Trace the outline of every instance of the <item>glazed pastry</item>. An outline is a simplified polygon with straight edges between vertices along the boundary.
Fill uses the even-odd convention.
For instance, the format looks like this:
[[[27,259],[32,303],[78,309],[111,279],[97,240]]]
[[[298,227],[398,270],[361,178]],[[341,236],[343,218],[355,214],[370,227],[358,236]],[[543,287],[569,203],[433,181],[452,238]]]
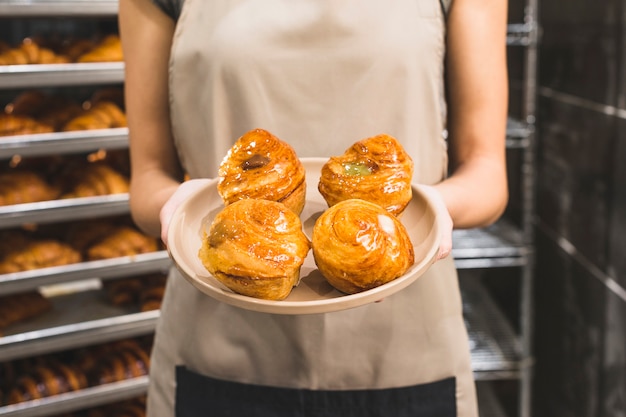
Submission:
[[[99,101],[86,110],[80,115],[67,122],[63,128],[64,131],[69,131],[88,130],[127,127],[126,117],[122,110],[114,103],[109,101]]]
[[[109,259],[117,257],[130,256],[144,253],[153,252],[159,249],[158,241],[154,238],[148,236],[129,226],[119,226],[113,230],[99,241],[88,248],[86,252],[86,258],[91,261],[105,259]]]
[[[55,362],[47,365],[38,366],[31,372],[18,378],[14,386],[9,392],[7,396],[7,404],[14,404],[26,401],[30,401],[64,393],[83,389],[87,387],[87,381],[85,375],[81,372],[69,366],[59,362]]]
[[[300,269],[310,248],[310,243],[302,229],[302,224],[298,216],[283,204],[267,200],[243,199],[226,206],[214,219],[208,231],[204,231],[199,256],[206,269],[219,281],[234,292],[252,297],[271,300],[281,300],[287,297],[299,280]]]
[[[22,170],[6,171],[0,174],[0,206],[53,200],[59,196],[60,190],[47,182],[38,174],[32,171]]]
[[[14,294],[0,297],[0,330],[13,324],[39,316],[52,308],[52,303],[37,291],[30,291],[22,293]]]
[[[54,131],[54,128],[48,124],[40,122],[33,118],[28,116],[8,114],[0,114],[0,136],[9,136],[31,134],[49,133]]]
[[[128,340],[111,347],[109,353],[100,358],[94,368],[90,371],[89,380],[94,385],[105,384],[124,380],[134,378],[148,374],[150,361],[147,351],[137,343],[132,340]]]
[[[11,48],[0,54],[0,65],[17,65],[42,64],[69,63],[69,58],[63,55],[59,55],[47,48],[40,46],[30,38],[27,38],[22,41],[20,45],[14,48]]]
[[[113,34],[107,36],[90,50],[84,53],[77,58],[77,62],[119,62],[123,61],[123,53],[120,36]]]
[[[74,198],[98,196],[127,193],[129,189],[129,183],[128,179],[110,167],[105,163],[90,163],[83,166],[78,167],[73,170],[72,174],[63,180],[67,185],[68,191],[63,194],[60,198]]]
[[[397,140],[389,135],[381,134],[355,143],[340,156],[331,157],[322,168],[318,188],[329,206],[350,198],[357,198],[373,202],[383,207],[391,213],[398,215],[405,209],[412,197],[412,191],[411,184],[413,172],[413,161]]]
[[[374,288],[391,281],[403,275],[414,262],[414,251],[412,243],[405,228],[397,217],[376,204],[358,199],[349,199],[338,203],[326,210],[315,222],[312,238],[312,249],[315,262],[319,270],[331,285],[339,291],[349,294],[357,293]]]
[[[305,169],[292,147],[267,131],[260,129],[255,129],[241,136],[229,151],[222,162],[219,171],[220,180],[217,189],[225,204],[229,204],[244,198],[264,199],[283,203],[297,214],[301,213],[305,203],[306,186],[305,181]]]
[[[50,239],[41,239],[29,243],[18,250],[11,251],[4,256],[0,261],[0,274],[5,274],[56,266],[66,265],[76,263],[81,261],[81,256],[79,252],[66,243]]]

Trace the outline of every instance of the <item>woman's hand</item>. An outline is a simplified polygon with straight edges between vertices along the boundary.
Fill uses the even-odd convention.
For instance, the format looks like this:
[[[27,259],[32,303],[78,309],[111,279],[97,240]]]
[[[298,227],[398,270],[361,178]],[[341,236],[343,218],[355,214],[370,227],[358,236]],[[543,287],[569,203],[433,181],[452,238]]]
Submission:
[[[160,210],[159,217],[161,225],[161,238],[164,244],[167,246],[167,241],[169,226],[173,215],[176,210],[182,203],[199,189],[205,186],[208,182],[212,181],[209,179],[192,179],[182,183],[166,202]]]
[[[452,248],[452,233],[454,224],[442,195],[435,186],[431,186],[421,184],[416,186],[420,191],[426,195],[433,204],[436,211],[436,221],[438,222],[440,231],[440,243],[439,250],[436,257],[436,261],[443,259],[450,255]]]

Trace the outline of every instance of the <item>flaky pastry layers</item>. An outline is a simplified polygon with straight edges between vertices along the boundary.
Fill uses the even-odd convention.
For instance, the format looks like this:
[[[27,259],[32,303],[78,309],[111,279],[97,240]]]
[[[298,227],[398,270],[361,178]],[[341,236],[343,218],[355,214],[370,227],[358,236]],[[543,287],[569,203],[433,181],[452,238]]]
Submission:
[[[385,134],[381,134],[357,142],[345,151],[343,155],[330,157],[322,169],[318,189],[329,206],[347,199],[358,198],[378,204],[393,214],[398,215],[404,210],[410,201],[412,196],[411,182],[413,173],[413,162],[402,146],[394,137]]]
[[[225,204],[229,204],[245,198],[262,199],[281,202],[298,214],[302,212],[305,202],[306,187],[305,180],[305,169],[292,147],[264,129],[254,129],[241,136],[231,148],[221,163],[218,174],[220,178],[217,189]]]
[[[228,205],[216,215],[208,230],[204,232],[199,257],[206,269],[220,282],[228,288],[237,293],[257,298],[272,300],[281,300],[287,297],[299,280],[300,269],[310,249],[310,243],[302,229],[302,224],[297,214],[281,203],[266,200],[252,199],[242,199]]]
[[[377,287],[402,276],[414,262],[414,249],[406,229],[396,216],[374,203],[358,199],[350,199],[339,202],[328,209],[315,221],[312,237],[312,249],[316,265],[328,282],[339,291],[349,294],[357,293]]]

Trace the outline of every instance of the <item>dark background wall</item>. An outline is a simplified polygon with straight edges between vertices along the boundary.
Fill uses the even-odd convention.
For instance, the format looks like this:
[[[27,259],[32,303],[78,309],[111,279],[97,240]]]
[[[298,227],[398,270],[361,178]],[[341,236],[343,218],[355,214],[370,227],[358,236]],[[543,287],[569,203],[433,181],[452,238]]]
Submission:
[[[534,281],[534,348],[536,359],[533,396],[533,415],[537,417],[626,417],[626,0],[539,0],[539,20],[542,31],[539,50],[539,69],[537,106],[536,201],[536,271]]]

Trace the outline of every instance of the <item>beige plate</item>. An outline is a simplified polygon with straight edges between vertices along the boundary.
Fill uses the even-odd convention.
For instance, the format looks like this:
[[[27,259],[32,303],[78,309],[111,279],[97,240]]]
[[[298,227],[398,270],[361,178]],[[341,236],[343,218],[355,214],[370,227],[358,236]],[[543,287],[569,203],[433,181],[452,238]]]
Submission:
[[[435,212],[430,201],[414,187],[412,200],[400,217],[406,227],[415,248],[415,263],[402,277],[376,288],[356,294],[346,295],[332,288],[317,269],[311,251],[307,257],[301,269],[301,280],[286,299],[281,301],[264,300],[237,294],[228,289],[207,272],[198,258],[203,228],[208,227],[216,214],[224,207],[216,188],[217,180],[213,180],[188,199],[176,210],[168,231],[169,252],[176,265],[186,279],[202,292],[220,301],[243,308],[261,312],[281,314],[303,314],[324,313],[348,309],[379,300],[405,288],[423,274],[434,261],[439,245],[438,225],[435,219]],[[301,216],[305,232],[310,240],[314,222],[327,207],[317,188],[321,169],[326,160],[322,158],[301,158],[306,170],[307,191],[306,204]]]

